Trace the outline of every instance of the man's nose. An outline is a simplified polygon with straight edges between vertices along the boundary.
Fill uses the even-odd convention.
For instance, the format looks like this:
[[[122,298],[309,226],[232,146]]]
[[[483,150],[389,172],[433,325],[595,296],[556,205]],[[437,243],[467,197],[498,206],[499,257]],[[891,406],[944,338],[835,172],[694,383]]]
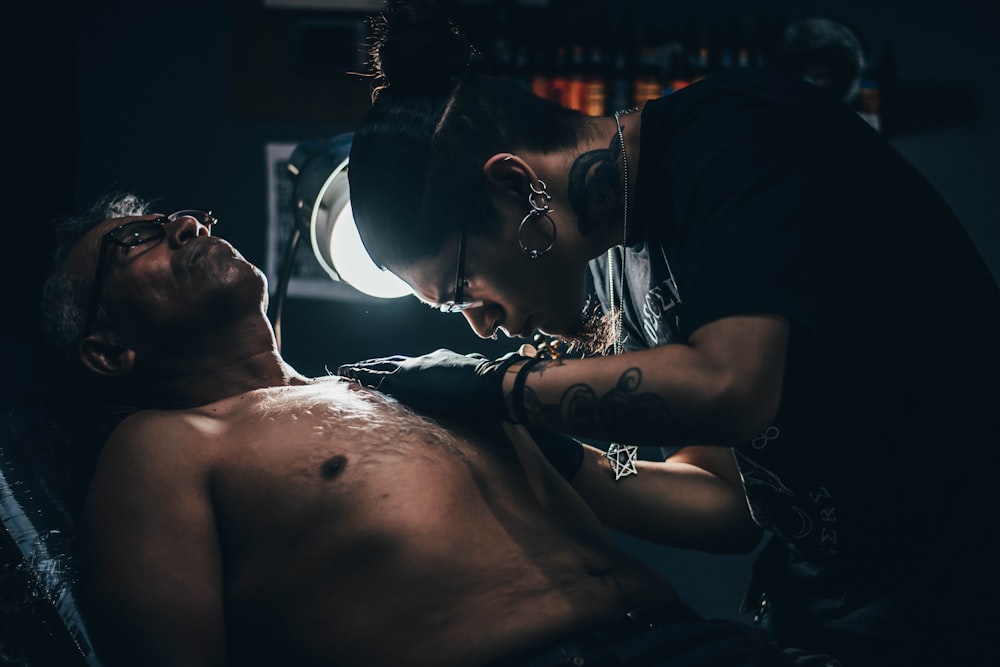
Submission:
[[[175,245],[182,245],[194,237],[211,235],[211,230],[210,225],[204,224],[196,217],[192,215],[181,215],[166,224],[167,234],[171,241]]]

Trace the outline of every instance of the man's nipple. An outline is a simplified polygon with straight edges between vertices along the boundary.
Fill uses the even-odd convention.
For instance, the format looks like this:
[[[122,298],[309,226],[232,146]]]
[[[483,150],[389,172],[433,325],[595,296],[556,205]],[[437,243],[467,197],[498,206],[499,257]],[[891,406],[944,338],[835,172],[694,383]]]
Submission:
[[[320,467],[320,476],[325,480],[331,480],[338,476],[343,471],[347,464],[347,458],[342,455],[337,455],[323,462]]]

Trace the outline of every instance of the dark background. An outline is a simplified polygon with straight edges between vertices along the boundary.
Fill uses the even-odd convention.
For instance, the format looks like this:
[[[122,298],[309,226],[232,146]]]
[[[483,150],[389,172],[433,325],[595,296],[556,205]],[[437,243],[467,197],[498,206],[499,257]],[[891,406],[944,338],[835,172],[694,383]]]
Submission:
[[[224,224],[217,229],[256,264],[264,266],[267,213],[265,143],[331,136],[351,130],[367,103],[367,81],[322,65],[323,58],[349,58],[362,48],[352,43],[332,54],[302,38],[304,26],[336,31],[361,18],[354,12],[267,9],[260,0],[99,0],[70,2],[22,3],[3,23],[5,49],[4,122],[6,129],[5,234],[3,238],[4,333],[8,387],[30,379],[22,348],[34,335],[34,305],[45,256],[45,226],[55,215],[75,211],[111,188],[129,189],[162,202],[158,210],[198,207],[216,210]],[[822,14],[853,27],[871,55],[891,49],[896,67],[895,127],[887,134],[896,147],[932,181],[961,217],[996,275],[1000,277],[1000,136],[1000,93],[996,84],[1000,61],[995,42],[1000,10],[995,2],[956,0],[947,3],[906,0],[774,0],[756,3],[716,0],[684,3],[650,0],[634,2],[635,25],[674,26],[693,17],[705,27],[713,18],[741,17],[748,25],[761,10],[774,21]],[[466,352],[503,353],[514,347],[513,341],[479,341],[459,316],[442,316],[408,298],[387,302],[352,299],[291,299],[285,307],[283,352],[300,371],[315,375],[346,361],[394,353],[415,354],[443,346]],[[708,615],[735,616],[749,558],[703,556],[621,540],[669,575],[693,606]],[[941,316],[938,333],[950,341],[962,336],[948,329],[946,304],[928,304]],[[563,3],[584,15],[602,11],[602,2]],[[490,16],[494,2],[468,2],[467,10]],[[935,266],[914,281],[934,280]]]

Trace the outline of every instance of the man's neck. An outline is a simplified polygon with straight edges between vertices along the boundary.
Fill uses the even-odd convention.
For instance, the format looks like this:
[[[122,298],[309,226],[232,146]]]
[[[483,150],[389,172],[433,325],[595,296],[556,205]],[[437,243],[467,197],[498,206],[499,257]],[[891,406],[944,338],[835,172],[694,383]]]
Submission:
[[[185,360],[175,373],[169,375],[161,374],[156,380],[138,379],[148,388],[146,404],[167,409],[178,409],[198,407],[263,388],[306,384],[311,380],[300,374],[284,360],[276,349],[266,349],[252,354],[222,358],[215,357],[207,360]]]

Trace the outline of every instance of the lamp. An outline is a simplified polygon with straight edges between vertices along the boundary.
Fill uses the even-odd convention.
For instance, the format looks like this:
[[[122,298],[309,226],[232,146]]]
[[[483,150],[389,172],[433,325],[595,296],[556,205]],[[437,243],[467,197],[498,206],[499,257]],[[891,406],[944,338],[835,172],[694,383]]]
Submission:
[[[273,312],[274,328],[279,350],[281,343],[281,313],[294,263],[295,254],[303,234],[308,235],[315,259],[333,281],[346,284],[364,298],[383,299],[398,298],[412,293],[409,287],[398,277],[374,264],[363,246],[351,213],[348,174],[349,156],[353,133],[343,133],[330,138],[305,140],[297,145],[288,159],[287,168],[293,179],[293,216],[295,221],[279,276]]]

